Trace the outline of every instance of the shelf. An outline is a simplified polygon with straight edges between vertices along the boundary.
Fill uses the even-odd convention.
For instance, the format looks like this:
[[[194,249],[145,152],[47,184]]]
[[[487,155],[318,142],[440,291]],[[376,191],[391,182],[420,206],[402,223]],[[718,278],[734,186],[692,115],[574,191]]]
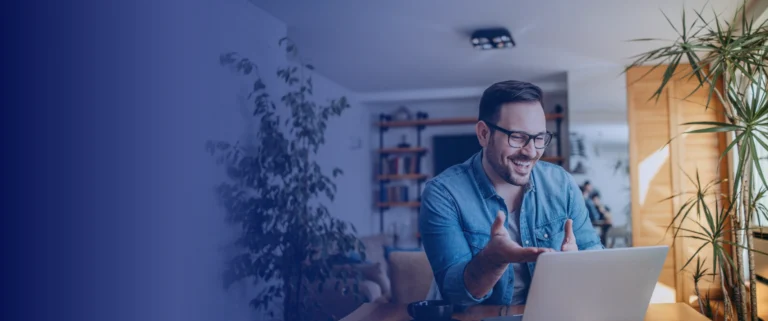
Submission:
[[[413,202],[382,202],[376,203],[376,207],[380,208],[399,207],[403,207],[416,208],[420,207],[420,202],[416,201],[411,201]]]
[[[464,117],[462,118],[429,119],[428,119],[396,121],[380,122],[375,123],[377,127],[387,128],[394,127],[402,127],[425,126],[453,125],[470,124],[474,124],[478,122],[477,117]],[[546,120],[562,119],[565,116],[561,113],[553,113],[549,114],[546,114]]]
[[[392,127],[405,127],[420,126],[445,125],[468,124],[473,124],[477,122],[477,117],[466,117],[464,118],[436,119],[432,119],[410,120],[399,121],[377,122],[376,126],[385,128]]]
[[[381,181],[386,180],[401,180],[418,179],[416,180],[426,179],[428,176],[424,174],[404,174],[402,175],[380,175],[376,178]]]
[[[380,154],[396,154],[417,153],[423,153],[427,151],[427,148],[423,147],[412,147],[408,148],[383,148],[376,151]]]
[[[547,156],[545,157],[541,157],[540,160],[550,162],[560,162],[564,160],[564,157],[551,156]]]

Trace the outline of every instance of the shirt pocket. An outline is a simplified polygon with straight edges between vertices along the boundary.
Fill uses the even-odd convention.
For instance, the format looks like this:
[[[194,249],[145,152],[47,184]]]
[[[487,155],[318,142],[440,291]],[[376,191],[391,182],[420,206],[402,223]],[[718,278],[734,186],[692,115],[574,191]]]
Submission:
[[[552,219],[536,227],[534,233],[536,240],[536,247],[551,248],[559,251],[565,236],[564,231],[566,217],[561,217]]]
[[[479,253],[486,246],[490,240],[490,234],[482,232],[470,231],[465,230],[464,233],[470,248],[473,257]]]

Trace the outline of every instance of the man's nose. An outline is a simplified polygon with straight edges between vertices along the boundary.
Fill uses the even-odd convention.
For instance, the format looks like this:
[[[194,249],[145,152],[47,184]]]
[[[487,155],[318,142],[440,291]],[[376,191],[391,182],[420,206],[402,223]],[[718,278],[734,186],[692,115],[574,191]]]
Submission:
[[[537,152],[536,147],[535,149],[534,141],[529,141],[527,145],[526,145],[521,148],[521,152],[525,155],[532,158],[536,156]]]

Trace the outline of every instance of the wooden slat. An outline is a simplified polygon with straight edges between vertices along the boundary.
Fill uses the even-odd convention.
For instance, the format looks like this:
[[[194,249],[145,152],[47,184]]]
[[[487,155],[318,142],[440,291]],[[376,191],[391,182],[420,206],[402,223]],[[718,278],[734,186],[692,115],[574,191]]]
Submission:
[[[657,89],[660,83],[655,82],[656,77],[661,75],[650,74],[648,78],[638,81],[639,77],[646,72],[645,68],[629,70],[627,74],[628,96],[628,107],[630,134],[630,174],[633,212],[632,213],[633,245],[638,246],[645,246],[661,244],[672,245],[671,237],[665,237],[666,227],[672,220],[672,203],[668,201],[660,201],[672,195],[672,177],[670,172],[669,157],[671,153],[659,154],[660,150],[667,144],[671,135],[670,117],[668,99],[668,91],[664,91],[658,101],[649,99]],[[663,162],[650,180],[645,196],[645,200],[641,204],[639,179],[646,179],[654,173],[640,173],[640,164],[647,160],[651,157],[664,157]],[[659,283],[672,288],[677,288],[677,275],[675,267],[675,251],[672,247],[659,277]]]

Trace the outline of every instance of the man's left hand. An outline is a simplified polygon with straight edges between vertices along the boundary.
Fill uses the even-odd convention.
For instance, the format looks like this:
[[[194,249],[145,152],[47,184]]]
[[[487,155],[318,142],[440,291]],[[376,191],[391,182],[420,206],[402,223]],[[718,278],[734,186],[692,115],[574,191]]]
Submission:
[[[561,247],[561,251],[563,252],[578,251],[578,247],[576,242],[576,238],[573,232],[572,221],[571,219],[567,219],[565,225],[564,229],[565,235]]]

